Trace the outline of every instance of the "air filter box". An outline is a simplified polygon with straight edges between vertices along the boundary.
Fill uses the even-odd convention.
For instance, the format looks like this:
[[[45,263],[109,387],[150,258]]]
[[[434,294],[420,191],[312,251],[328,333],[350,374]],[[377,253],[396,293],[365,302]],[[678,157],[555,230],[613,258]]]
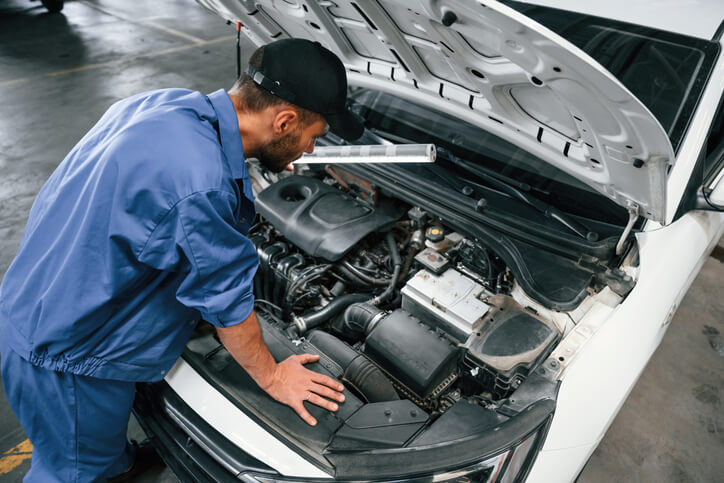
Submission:
[[[435,390],[444,386],[446,382],[452,380],[456,371],[459,350],[448,338],[434,330],[403,310],[398,309],[381,319],[366,338],[364,352],[402,385],[413,391],[418,398],[423,399],[433,394]]]

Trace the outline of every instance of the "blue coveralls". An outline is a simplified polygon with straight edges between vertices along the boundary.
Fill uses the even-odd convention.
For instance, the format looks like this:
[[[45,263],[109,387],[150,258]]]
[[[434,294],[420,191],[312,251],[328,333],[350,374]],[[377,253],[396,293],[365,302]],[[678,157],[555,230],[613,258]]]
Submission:
[[[253,279],[257,266],[256,250],[245,235],[254,217],[253,196],[244,160],[237,117],[229,96],[222,89],[209,95],[182,89],[167,89],[140,94],[114,104],[59,165],[35,199],[17,256],[7,271],[0,288],[0,350],[2,354],[2,378],[8,400],[34,446],[31,469],[25,481],[93,481],[124,472],[132,460],[125,436],[136,381],[160,381],[176,360],[200,317],[222,328],[247,319],[253,308]]]

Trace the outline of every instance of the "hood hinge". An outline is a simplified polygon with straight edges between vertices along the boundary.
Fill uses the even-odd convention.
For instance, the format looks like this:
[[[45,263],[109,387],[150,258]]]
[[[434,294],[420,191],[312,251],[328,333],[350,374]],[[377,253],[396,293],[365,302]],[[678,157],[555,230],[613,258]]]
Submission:
[[[632,229],[639,216],[639,208],[638,204],[629,201],[627,205],[627,209],[629,213],[629,219],[627,224],[616,246],[616,255],[619,256],[623,253],[624,244]]]

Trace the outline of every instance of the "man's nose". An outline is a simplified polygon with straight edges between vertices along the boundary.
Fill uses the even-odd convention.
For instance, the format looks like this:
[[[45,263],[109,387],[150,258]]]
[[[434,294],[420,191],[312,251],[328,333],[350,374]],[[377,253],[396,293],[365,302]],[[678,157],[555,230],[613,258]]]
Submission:
[[[305,148],[305,153],[312,154],[315,146],[315,139],[312,139],[308,144],[306,150]]]

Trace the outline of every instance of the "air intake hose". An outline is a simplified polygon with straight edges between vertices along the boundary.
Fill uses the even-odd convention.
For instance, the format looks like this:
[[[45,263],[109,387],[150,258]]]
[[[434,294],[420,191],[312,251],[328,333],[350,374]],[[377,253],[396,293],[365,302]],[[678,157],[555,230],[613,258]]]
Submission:
[[[300,317],[294,317],[293,322],[297,329],[297,333],[301,335],[335,316],[351,304],[369,300],[371,296],[363,294],[347,294],[335,298],[329,303],[321,309],[310,314],[306,314]]]
[[[345,311],[341,331],[348,337],[353,340],[363,339],[372,329],[376,323],[386,315],[384,311],[370,303],[363,303],[351,304]]]
[[[346,307],[357,302],[368,301],[373,304],[377,305],[385,301],[393,294],[400,276],[402,262],[398,248],[391,231],[385,237],[388,247],[394,268],[393,275],[386,289],[379,295],[370,301],[370,296],[363,294],[349,294],[337,297],[324,307],[314,313],[302,315],[301,317],[295,317],[293,321],[297,334],[302,334],[330,319],[339,313]]]
[[[365,356],[359,353],[347,344],[334,336],[323,331],[315,330],[309,333],[307,337],[308,341],[338,365],[340,370],[335,375],[343,380],[347,386],[369,403],[398,400],[399,396],[389,380],[380,369]]]

